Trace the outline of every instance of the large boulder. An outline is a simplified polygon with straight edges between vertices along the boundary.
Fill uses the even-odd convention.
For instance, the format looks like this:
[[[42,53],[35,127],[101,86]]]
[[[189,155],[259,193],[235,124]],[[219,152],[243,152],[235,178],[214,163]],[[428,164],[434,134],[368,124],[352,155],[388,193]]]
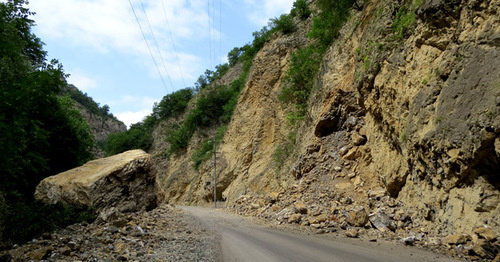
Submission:
[[[155,208],[160,200],[160,188],[157,184],[157,174],[153,167],[150,155],[141,150],[132,150],[120,154],[91,161],[81,166],[44,179],[40,183],[36,189],[35,198],[49,204],[59,203],[86,206],[95,208],[99,211],[113,207],[116,211],[125,212],[148,210]]]

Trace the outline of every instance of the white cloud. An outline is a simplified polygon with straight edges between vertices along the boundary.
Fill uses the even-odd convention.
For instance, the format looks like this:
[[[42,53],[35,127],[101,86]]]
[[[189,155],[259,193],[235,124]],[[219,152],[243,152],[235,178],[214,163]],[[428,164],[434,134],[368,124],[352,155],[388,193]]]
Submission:
[[[66,45],[104,54],[111,52],[117,52],[121,54],[132,54],[138,58],[138,62],[148,66],[156,78],[158,73],[142,35],[131,7],[128,1],[120,0],[46,0],[30,2],[30,9],[36,13],[37,30],[46,38],[50,38],[61,42]],[[142,1],[147,17],[143,11],[141,2],[137,0],[131,0],[134,9],[144,33],[161,72],[164,77],[168,73],[174,80],[179,80],[183,75],[188,76],[197,75],[201,69],[191,66],[199,63],[201,59],[183,49],[180,43],[193,42],[200,42],[201,39],[208,38],[208,17],[206,9],[206,1],[170,0],[160,0]],[[174,50],[172,41],[176,42],[177,55]],[[212,32],[218,32],[214,28]]]
[[[128,104],[135,107],[136,108],[147,108],[151,112],[154,103],[159,101],[157,99],[149,97],[137,97],[128,95],[124,95],[119,101],[112,102],[114,103],[123,104]]]
[[[143,110],[139,111],[133,111],[135,112],[130,111],[118,113],[114,114],[117,118],[123,122],[128,127],[126,128],[130,128],[131,124],[134,124],[139,122],[143,120],[147,115],[151,114],[151,110]]]
[[[285,13],[289,13],[293,3],[296,0],[269,0],[265,1],[251,0],[244,0],[248,6],[247,10],[252,10],[248,14],[248,18],[250,22],[258,26],[266,26],[269,19],[280,16],[280,15]]]
[[[98,87],[98,82],[94,79],[85,75],[82,71],[77,69],[78,70],[74,70],[68,79],[68,83],[75,85],[77,88],[84,92],[88,92],[89,90],[94,89]]]
[[[153,98],[149,97],[143,97],[127,95],[123,95],[119,100],[108,101],[108,105],[112,108],[116,109],[115,113],[113,113],[116,117],[125,123],[128,128],[132,124],[142,121],[146,116],[151,114],[153,106],[155,102],[159,102],[158,99]],[[125,110],[120,110],[121,108],[125,108]]]

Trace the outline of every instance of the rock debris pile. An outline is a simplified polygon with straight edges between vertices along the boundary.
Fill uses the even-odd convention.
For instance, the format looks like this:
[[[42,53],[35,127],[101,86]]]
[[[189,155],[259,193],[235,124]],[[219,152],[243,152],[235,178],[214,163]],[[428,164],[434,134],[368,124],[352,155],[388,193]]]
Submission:
[[[320,193],[313,195],[307,182],[303,182],[293,186],[291,190],[271,193],[266,195],[243,195],[230,206],[231,210],[240,215],[259,217],[282,224],[297,224],[301,226],[313,228],[318,234],[331,233],[335,232],[345,236],[354,238],[361,237],[374,241],[381,240],[399,241],[405,244],[431,249],[438,252],[472,261],[500,261],[500,240],[495,232],[486,225],[477,227],[472,232],[449,235],[445,237],[436,236],[425,229],[416,209],[404,206],[401,202],[387,196],[380,196],[381,192],[372,191],[368,193],[370,197],[367,203],[358,203],[345,194],[330,196],[326,193]]]
[[[184,212],[169,205],[163,205],[149,212],[140,212],[123,214],[116,211],[107,212],[106,217],[101,216],[93,223],[89,224],[85,223],[75,224],[54,233],[46,233],[39,238],[25,244],[0,253],[0,261],[216,261],[218,254],[218,243],[215,235],[207,231],[197,224]]]

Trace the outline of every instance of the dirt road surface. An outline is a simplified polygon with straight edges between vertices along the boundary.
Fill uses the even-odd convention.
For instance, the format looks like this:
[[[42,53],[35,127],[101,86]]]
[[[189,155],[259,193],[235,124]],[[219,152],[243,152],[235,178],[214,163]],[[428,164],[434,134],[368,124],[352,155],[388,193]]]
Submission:
[[[218,235],[221,247],[221,261],[328,261],[332,262],[341,261],[399,261],[420,261],[457,261],[450,258],[437,254],[401,244],[385,242],[370,242],[366,240],[343,238],[329,234],[325,235],[310,235],[299,232],[288,232],[271,228],[266,226],[255,224],[252,219],[230,214],[218,209],[195,207],[180,207],[196,218],[205,227]]]

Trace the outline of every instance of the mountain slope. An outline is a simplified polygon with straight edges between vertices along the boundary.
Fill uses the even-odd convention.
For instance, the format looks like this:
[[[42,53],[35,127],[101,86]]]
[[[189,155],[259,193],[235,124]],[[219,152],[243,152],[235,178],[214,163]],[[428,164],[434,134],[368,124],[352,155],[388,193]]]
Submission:
[[[92,151],[96,157],[104,157],[103,146],[109,134],[114,133],[124,132],[127,130],[125,124],[117,119],[113,114],[109,112],[109,106],[105,105],[102,107],[91,98],[82,92],[75,86],[70,84],[62,88],[62,95],[67,95],[74,101],[76,106],[82,115],[88,122],[95,139],[95,144]]]
[[[306,35],[314,19],[294,19],[298,29],[292,34],[276,34],[268,40],[253,60],[249,75],[222,143],[217,150],[218,196],[241,213],[267,217],[281,221],[323,227],[338,226],[363,228],[367,221],[358,225],[349,219],[358,212],[389,217],[393,224],[389,230],[368,230],[367,234],[404,237],[418,233],[427,236],[425,243],[433,243],[433,237],[464,233],[476,236],[475,229],[485,224],[497,234],[500,230],[500,179],[500,119],[499,114],[500,84],[500,36],[500,1],[460,0],[395,1],[382,0],[378,1],[355,1],[350,16],[322,57],[320,68],[307,102],[306,118],[294,125],[289,124],[291,107],[280,102],[279,96],[290,83],[286,77],[293,52],[308,45],[312,41]],[[155,147],[165,189],[172,203],[204,203],[213,200],[213,160],[205,161],[197,171],[192,166],[189,155],[201,144],[199,137],[191,140],[187,150],[168,158],[161,154],[168,144]],[[472,252],[486,259],[497,253],[483,253],[476,247]],[[297,203],[303,204],[306,212],[298,212]],[[309,1],[311,8],[320,1]],[[206,130],[209,137],[216,131]]]

